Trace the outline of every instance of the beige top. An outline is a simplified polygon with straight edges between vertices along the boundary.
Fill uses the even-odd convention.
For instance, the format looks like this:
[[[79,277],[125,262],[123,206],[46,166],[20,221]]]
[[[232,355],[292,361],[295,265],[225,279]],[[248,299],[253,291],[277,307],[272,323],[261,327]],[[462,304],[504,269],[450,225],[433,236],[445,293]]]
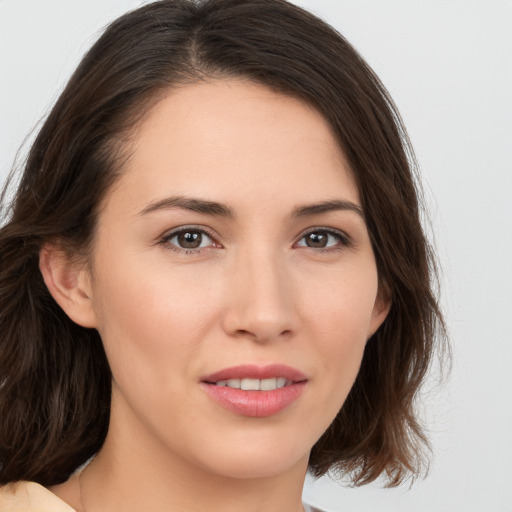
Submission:
[[[34,482],[21,481],[23,482],[11,483],[0,488],[0,512],[76,512],[75,510],[46,488]]]
[[[76,512],[75,510],[46,488],[34,482],[23,481],[15,483],[8,484],[0,488],[0,512]],[[321,510],[304,504],[305,512],[322,512]]]

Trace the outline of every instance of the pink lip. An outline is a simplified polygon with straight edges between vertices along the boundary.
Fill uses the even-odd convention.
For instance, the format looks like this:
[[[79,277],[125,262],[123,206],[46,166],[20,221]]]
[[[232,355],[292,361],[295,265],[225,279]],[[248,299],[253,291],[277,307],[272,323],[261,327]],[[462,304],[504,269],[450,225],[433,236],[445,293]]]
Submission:
[[[288,380],[299,382],[307,380],[306,375],[298,370],[289,366],[281,364],[274,364],[262,366],[249,365],[242,365],[226,368],[202,378],[203,382],[213,383],[222,380],[249,378],[262,379],[277,377],[284,377]]]
[[[307,377],[300,371],[285,365],[276,364],[267,366],[247,365],[242,365],[224,369],[203,378],[200,384],[202,388],[213,400],[226,409],[237,414],[249,417],[267,417],[278,413],[289,406],[299,398],[307,384]],[[214,383],[220,380],[251,378],[263,379],[283,376],[292,383],[283,387],[268,391],[250,391],[214,385]]]

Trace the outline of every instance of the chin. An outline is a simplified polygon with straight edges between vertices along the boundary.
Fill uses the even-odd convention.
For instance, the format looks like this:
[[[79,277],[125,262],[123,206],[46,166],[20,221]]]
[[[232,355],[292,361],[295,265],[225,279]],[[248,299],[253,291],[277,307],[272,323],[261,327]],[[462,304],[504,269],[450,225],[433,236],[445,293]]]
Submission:
[[[249,479],[274,478],[288,472],[306,472],[309,458],[309,449],[305,450],[303,446],[288,446],[284,443],[268,445],[255,439],[252,443],[241,446],[235,443],[219,454],[218,451],[202,454],[203,464],[209,471],[228,478],[241,479]],[[205,460],[204,455],[208,456],[209,461]]]

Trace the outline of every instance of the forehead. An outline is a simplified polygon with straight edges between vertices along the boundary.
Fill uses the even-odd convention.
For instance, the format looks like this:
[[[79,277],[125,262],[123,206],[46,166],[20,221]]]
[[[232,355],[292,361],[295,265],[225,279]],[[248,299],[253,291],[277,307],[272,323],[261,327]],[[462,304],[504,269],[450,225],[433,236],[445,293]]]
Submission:
[[[183,86],[171,91],[157,103],[145,117],[135,135],[130,159],[126,163],[120,183],[124,197],[136,209],[145,201],[151,201],[170,194],[199,196],[232,205],[247,206],[247,201],[286,204],[312,202],[341,197],[358,203],[358,195],[348,166],[328,123],[320,113],[297,98],[277,93],[263,86],[242,80],[220,80]]]

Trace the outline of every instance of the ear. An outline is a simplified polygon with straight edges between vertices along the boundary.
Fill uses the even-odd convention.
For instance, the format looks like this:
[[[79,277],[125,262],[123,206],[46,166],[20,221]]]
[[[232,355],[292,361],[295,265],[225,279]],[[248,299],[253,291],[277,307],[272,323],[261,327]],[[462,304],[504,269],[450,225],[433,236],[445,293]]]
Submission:
[[[391,308],[392,302],[389,291],[387,286],[383,285],[379,287],[379,291],[373,308],[369,331],[368,336],[368,340],[372,337],[385,320]]]
[[[47,243],[41,248],[39,256],[39,267],[46,285],[51,295],[72,321],[84,327],[96,327],[96,317],[93,307],[90,273],[83,266],[79,266],[57,243]]]

